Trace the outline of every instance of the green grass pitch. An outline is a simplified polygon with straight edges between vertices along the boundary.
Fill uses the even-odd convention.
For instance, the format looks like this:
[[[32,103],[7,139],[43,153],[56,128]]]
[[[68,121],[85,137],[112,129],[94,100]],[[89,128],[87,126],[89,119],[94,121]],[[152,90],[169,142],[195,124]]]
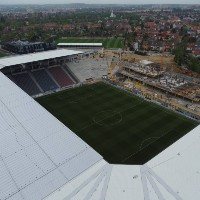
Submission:
[[[70,38],[59,39],[55,42],[58,43],[103,43],[103,47],[106,48],[121,48],[124,46],[124,42],[123,39],[115,38],[75,38],[71,37],[73,38],[68,37]]]
[[[194,128],[198,123],[179,114],[144,100],[127,92],[101,82],[94,84],[86,85],[39,98],[36,100],[44,107],[86,142],[104,157],[104,159],[111,163],[126,164],[143,164]]]

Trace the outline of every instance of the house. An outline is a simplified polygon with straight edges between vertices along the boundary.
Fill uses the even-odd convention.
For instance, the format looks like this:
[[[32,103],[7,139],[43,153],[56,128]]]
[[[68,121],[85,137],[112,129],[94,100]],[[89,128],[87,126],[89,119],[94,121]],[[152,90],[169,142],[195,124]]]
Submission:
[[[61,29],[64,30],[71,30],[75,29],[75,25],[71,24],[65,24],[61,26]]]
[[[194,50],[195,50],[195,43],[187,43],[186,50],[189,54],[190,53]]]
[[[40,27],[44,30],[51,30],[59,28],[58,24],[54,23],[47,23],[41,26],[43,27]]]
[[[200,34],[200,26],[192,26],[191,29],[195,31],[196,31],[197,34]]]
[[[197,48],[192,51],[192,55],[196,57],[200,57],[200,48]]]
[[[145,28],[148,28],[155,29],[157,25],[156,24],[155,22],[146,22],[144,25]]]

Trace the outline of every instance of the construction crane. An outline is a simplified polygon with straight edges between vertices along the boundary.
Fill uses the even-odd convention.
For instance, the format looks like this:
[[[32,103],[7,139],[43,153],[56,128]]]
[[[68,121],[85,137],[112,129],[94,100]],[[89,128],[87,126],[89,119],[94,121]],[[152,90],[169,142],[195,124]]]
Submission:
[[[164,70],[164,57],[165,53],[164,55],[165,51],[165,43],[166,45],[165,41],[166,33],[164,33],[164,35],[162,47],[162,52],[161,65],[161,70]]]
[[[106,60],[108,68],[108,78],[113,81],[116,79],[112,76],[112,67],[110,62],[110,65],[106,56]]]

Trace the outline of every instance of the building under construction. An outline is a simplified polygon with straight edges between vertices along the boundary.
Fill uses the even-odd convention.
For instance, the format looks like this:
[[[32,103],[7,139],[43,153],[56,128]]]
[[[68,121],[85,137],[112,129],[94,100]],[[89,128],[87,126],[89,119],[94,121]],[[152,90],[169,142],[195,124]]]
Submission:
[[[163,70],[159,64],[144,60],[142,61],[130,63],[131,62],[125,62],[124,64],[118,72],[117,76],[121,78],[122,77],[147,86],[153,89],[156,89],[160,91],[168,94],[177,96],[192,101],[199,102],[200,100],[200,95],[199,97],[200,90],[200,86],[199,84],[185,78],[180,75],[175,74],[171,74],[166,71]]]

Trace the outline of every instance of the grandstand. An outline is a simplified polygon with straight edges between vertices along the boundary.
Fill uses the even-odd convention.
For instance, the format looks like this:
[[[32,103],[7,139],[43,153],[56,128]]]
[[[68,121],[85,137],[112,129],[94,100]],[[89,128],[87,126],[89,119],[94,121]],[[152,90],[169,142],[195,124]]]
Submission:
[[[87,59],[83,59],[76,61],[67,63],[67,67],[75,74],[78,79],[82,82],[86,81],[90,79],[100,79],[102,76],[107,75],[108,71],[108,67],[107,62],[105,58],[97,58],[99,59],[93,58],[89,58]]]
[[[76,78],[77,77],[73,77],[73,74],[69,74],[66,68],[65,63],[70,62],[77,59],[78,55],[83,52],[77,52],[66,50],[61,49],[59,50],[51,51],[31,54],[19,56],[8,57],[0,60],[0,64],[2,71],[7,77],[13,81],[26,92],[31,96],[35,96],[46,92],[58,90],[64,87],[67,87],[77,83]],[[18,58],[21,57],[21,59]]]
[[[54,51],[58,54],[58,58],[56,55],[52,55],[52,51],[45,52],[25,55],[22,56],[22,63],[18,60],[19,56],[9,57],[0,60],[0,67],[2,64],[2,72],[7,76],[26,92],[32,96],[36,96],[48,92],[53,91],[57,91],[63,88],[71,86],[80,82],[84,82],[89,80],[100,79],[105,75],[107,75],[108,64],[106,58],[97,58],[97,59],[92,56],[92,58],[88,57],[88,53],[77,52],[79,54],[73,54],[74,50],[67,50],[61,49]],[[63,52],[68,52],[73,53],[65,56],[64,56]]]
[[[35,82],[32,72],[39,66],[41,62],[49,67],[54,66],[57,60],[62,64],[63,59],[52,59],[53,58],[66,57],[64,61],[73,59],[79,52],[63,50],[57,50],[55,51],[32,54],[27,57],[21,56],[16,56],[4,59],[0,59],[0,68],[9,78],[0,71],[0,163],[0,199],[7,200],[70,200],[74,199],[79,200],[130,200],[134,199],[141,200],[200,200],[200,192],[199,188],[200,182],[200,165],[198,157],[200,150],[200,126],[196,127],[183,137],[164,150],[156,156],[144,164],[140,165],[127,165],[109,164],[93,149],[68,128],[46,110],[16,85],[23,85],[27,83],[20,82],[17,76],[22,73],[23,79],[27,80],[31,78],[40,91],[40,85]],[[55,85],[59,84],[55,76],[51,77],[52,72],[41,68],[51,79]],[[16,80],[16,84],[10,80],[11,79]],[[121,130],[122,134],[127,130]]]
[[[68,73],[65,73],[65,70],[59,67],[51,67],[53,68],[49,68],[49,71],[52,75],[59,85],[60,87],[64,87],[75,83]]]
[[[12,80],[20,87],[26,92],[30,95],[35,95],[42,92],[39,88],[31,78],[29,74],[27,72],[23,72],[23,73],[18,74],[11,76],[12,75],[8,76],[11,80]]]
[[[50,90],[54,90],[58,88],[58,86],[51,78],[45,70],[46,69],[42,69],[42,70],[33,71],[32,73],[40,86],[43,90],[45,92]]]

